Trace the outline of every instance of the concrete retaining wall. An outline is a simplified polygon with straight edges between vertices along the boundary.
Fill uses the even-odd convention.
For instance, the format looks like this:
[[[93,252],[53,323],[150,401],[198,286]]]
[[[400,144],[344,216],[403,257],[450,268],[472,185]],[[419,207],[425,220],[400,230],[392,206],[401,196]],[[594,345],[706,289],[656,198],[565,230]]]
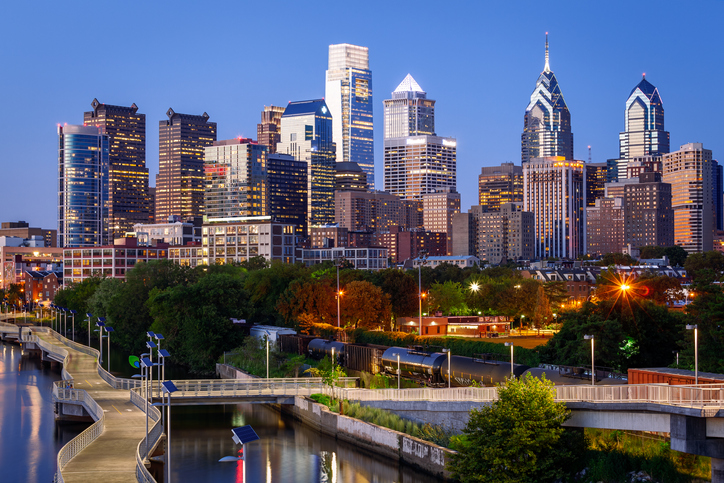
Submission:
[[[232,366],[226,364],[222,364],[216,363],[216,374],[222,379],[234,379],[238,380],[253,379],[257,379],[258,377],[245,372]]]
[[[444,402],[422,401],[382,401],[360,401],[361,405],[383,409],[418,423],[428,423],[461,432],[468,423],[470,410],[488,405],[490,403],[478,402]]]
[[[310,426],[326,434],[351,443],[364,449],[424,470],[440,478],[450,479],[450,474],[445,467],[447,460],[453,451],[408,435],[356,419],[330,412],[326,406],[314,402],[306,398],[297,396],[294,401],[294,405],[282,406],[281,411],[291,414],[297,419]]]

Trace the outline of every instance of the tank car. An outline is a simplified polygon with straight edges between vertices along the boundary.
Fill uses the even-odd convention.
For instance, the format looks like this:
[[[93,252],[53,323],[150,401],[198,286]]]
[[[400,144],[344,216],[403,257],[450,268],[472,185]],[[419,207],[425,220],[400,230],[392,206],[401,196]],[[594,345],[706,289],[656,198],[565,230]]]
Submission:
[[[337,363],[344,360],[345,349],[346,345],[345,343],[332,340],[319,339],[310,340],[308,347],[308,352],[311,358],[316,359],[321,359],[327,356],[331,356],[334,348],[334,356]]]
[[[450,372],[448,372],[448,364],[447,360],[443,361],[441,369],[441,379],[447,384],[452,374],[451,386],[465,387],[470,386],[474,382],[478,384],[491,385],[497,383],[504,382],[506,378],[510,377],[511,367],[510,362],[489,360],[483,362],[477,359],[461,356],[450,356]],[[513,364],[513,374],[518,377],[530,368],[529,366],[520,364]]]
[[[441,365],[446,362],[446,354],[442,353],[433,353],[431,354],[400,347],[390,347],[383,353],[381,362],[385,373],[397,375],[398,361],[397,357],[399,354],[399,365],[401,377],[410,378],[425,382],[430,385],[439,385],[443,382],[441,378]]]

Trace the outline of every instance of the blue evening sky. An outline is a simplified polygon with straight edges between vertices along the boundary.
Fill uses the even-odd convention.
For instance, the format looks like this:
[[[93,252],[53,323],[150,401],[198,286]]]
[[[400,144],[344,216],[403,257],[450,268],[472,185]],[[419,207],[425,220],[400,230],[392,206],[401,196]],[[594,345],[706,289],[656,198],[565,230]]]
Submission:
[[[55,229],[57,205],[57,123],[80,124],[94,97],[107,104],[128,105],[135,102],[147,117],[147,162],[152,186],[158,169],[158,124],[169,107],[189,115],[207,112],[218,125],[219,140],[239,136],[254,137],[263,105],[285,106],[289,101],[323,97],[328,44],[350,43],[369,47],[373,76],[376,179],[382,189],[382,103],[409,72],[436,103],[436,134],[458,139],[458,185],[464,211],[477,202],[477,177],[481,167],[508,161],[520,163],[520,137],[525,109],[544,62],[544,34],[550,32],[550,61],[571,112],[575,157],[587,161],[590,144],[594,163],[617,157],[625,100],[644,72],[662,95],[672,150],[687,142],[700,142],[723,162],[722,113],[724,109],[721,23],[724,18],[724,1],[673,2],[581,1],[491,2],[425,1],[205,2],[147,1],[5,2],[0,19],[0,221],[24,220],[35,226]]]

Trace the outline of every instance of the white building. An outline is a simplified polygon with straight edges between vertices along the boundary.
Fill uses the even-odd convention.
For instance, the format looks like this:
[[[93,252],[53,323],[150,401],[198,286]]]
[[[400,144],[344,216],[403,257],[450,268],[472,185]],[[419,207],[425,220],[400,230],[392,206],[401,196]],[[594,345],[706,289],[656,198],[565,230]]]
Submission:
[[[384,247],[337,247],[339,248],[321,249],[303,249],[303,262],[307,267],[327,261],[332,261],[342,258],[347,262],[353,265],[355,269],[366,270],[382,270],[388,268],[388,249]]]
[[[139,245],[148,246],[152,240],[159,240],[170,245],[183,245],[194,242],[201,243],[201,226],[190,222],[184,222],[177,220],[166,223],[152,224],[137,224],[133,225],[133,234],[138,240]]]

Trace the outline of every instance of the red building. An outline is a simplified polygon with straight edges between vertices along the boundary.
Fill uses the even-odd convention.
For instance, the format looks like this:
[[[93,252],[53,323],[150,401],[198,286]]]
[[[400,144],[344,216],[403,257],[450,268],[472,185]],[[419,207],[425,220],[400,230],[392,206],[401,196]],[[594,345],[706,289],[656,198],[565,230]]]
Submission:
[[[428,256],[446,256],[447,252],[447,234],[439,232],[432,232],[421,230],[404,230],[398,226],[393,226],[386,232],[378,232],[376,235],[376,244],[387,247],[393,263],[400,263],[410,259],[416,258],[422,250],[426,250]]]
[[[445,335],[463,337],[476,337],[480,338],[499,337],[509,336],[512,320],[509,316],[424,316],[422,320],[422,336],[441,336]],[[409,333],[413,331],[418,331],[420,326],[420,317],[401,317],[397,319],[398,331]]]
[[[24,290],[26,302],[31,302],[36,304],[53,301],[56,293],[62,285],[62,272],[27,270],[24,273]]]

